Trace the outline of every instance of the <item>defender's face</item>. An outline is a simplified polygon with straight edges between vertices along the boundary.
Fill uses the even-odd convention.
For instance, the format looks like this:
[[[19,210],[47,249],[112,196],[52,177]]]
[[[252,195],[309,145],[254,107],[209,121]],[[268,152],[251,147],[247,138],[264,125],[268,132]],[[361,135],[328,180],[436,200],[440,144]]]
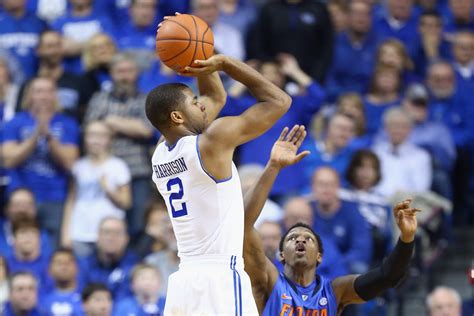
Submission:
[[[312,232],[306,228],[302,227],[294,227],[287,235],[284,240],[282,257],[285,262],[285,264],[291,267],[304,266],[308,268],[312,268],[318,265],[322,259],[321,254],[319,251],[319,246],[316,238]]]
[[[209,123],[207,117],[206,109],[204,104],[200,103],[199,97],[194,94],[190,89],[185,89],[183,92],[185,96],[184,105],[182,109],[185,118],[184,125],[191,131],[195,134],[199,134],[203,132],[207,127]]]

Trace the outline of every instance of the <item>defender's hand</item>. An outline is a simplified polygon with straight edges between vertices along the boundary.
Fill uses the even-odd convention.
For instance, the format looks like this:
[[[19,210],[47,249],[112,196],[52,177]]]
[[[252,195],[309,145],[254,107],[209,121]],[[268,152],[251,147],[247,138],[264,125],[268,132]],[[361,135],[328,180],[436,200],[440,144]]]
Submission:
[[[402,241],[408,243],[413,241],[414,239],[417,227],[417,222],[416,213],[422,211],[411,207],[411,199],[407,199],[397,204],[393,209],[393,213],[401,233],[400,238]]]
[[[278,140],[274,144],[271,152],[270,159],[270,164],[273,166],[281,169],[287,166],[295,164],[302,160],[305,157],[311,153],[309,151],[305,151],[298,154],[297,153],[298,150],[306,136],[305,126],[301,125],[295,125],[288,134],[288,127],[284,128]]]

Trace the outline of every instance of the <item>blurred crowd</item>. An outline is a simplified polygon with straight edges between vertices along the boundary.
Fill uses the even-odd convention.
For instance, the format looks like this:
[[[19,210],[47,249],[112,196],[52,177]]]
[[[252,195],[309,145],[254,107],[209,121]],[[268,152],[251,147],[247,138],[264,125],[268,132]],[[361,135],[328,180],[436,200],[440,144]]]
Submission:
[[[452,228],[474,225],[474,11],[474,0],[32,0],[4,0],[0,2],[0,275],[0,304],[3,315],[161,315],[165,301],[167,277],[178,269],[177,247],[166,208],[151,181],[150,155],[160,136],[146,119],[144,108],[146,93],[158,84],[183,81],[198,92],[193,78],[179,76],[155,58],[155,29],[163,17],[178,12],[198,15],[213,28],[215,51],[247,62],[273,83],[288,92],[294,98],[290,111],[264,135],[238,148],[236,155],[244,195],[263,171],[273,144],[284,127],[303,123],[309,132],[302,148],[312,152],[301,163],[281,171],[257,225],[268,257],[280,267],[278,248],[282,232],[299,221],[309,224],[322,236],[325,252],[319,272],[331,278],[348,273],[363,273],[381,261],[397,240],[390,205],[409,196],[422,211],[413,270],[424,274],[452,240]],[[425,300],[430,315],[461,315],[461,297],[452,289],[438,286]],[[222,76],[229,97],[221,115],[239,115],[256,101],[242,84]],[[388,303],[401,293],[389,293],[383,298],[347,311],[346,315],[385,315]],[[472,316],[472,305],[465,304],[463,314]]]

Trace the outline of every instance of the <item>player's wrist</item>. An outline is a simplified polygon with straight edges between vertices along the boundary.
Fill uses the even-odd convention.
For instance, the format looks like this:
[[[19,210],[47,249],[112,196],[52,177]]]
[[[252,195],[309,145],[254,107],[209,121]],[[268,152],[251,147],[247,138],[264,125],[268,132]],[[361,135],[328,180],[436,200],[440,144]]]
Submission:
[[[415,238],[415,234],[414,234],[408,233],[410,234],[401,234],[400,236],[400,240],[405,243],[409,243],[413,242]]]

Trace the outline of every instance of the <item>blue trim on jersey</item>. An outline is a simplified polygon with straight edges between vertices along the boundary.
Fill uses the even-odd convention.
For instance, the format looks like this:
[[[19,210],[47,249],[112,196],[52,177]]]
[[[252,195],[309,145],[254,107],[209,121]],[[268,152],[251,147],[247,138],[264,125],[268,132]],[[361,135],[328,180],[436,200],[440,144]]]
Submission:
[[[203,171],[217,184],[222,183],[228,181],[232,179],[232,174],[230,177],[220,180],[215,179],[204,167],[201,156],[198,144],[199,136],[199,134],[196,138],[196,148],[200,164]]]
[[[167,146],[168,151],[172,151],[176,146],[179,141],[179,139],[176,143],[170,146],[166,141],[165,143],[166,148]]]
[[[236,256],[231,256],[231,258],[230,267],[233,272],[234,290],[235,313],[236,316],[242,316],[242,296],[241,281],[240,276],[235,267],[236,265]]]

